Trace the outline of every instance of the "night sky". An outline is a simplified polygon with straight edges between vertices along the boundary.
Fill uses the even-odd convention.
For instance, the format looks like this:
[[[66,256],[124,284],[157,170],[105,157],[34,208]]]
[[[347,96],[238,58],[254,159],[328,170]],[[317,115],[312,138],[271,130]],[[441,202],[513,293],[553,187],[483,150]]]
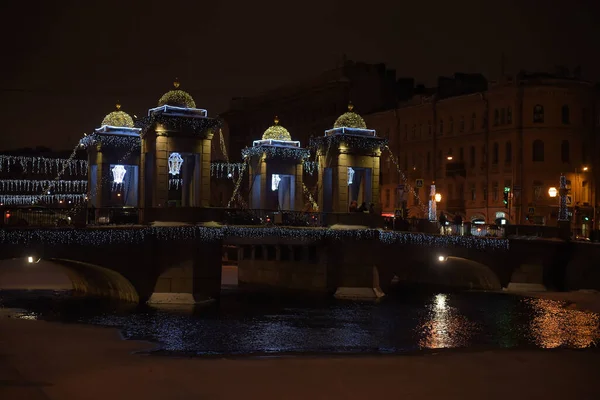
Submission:
[[[171,87],[173,79],[178,75],[184,89],[192,94],[199,108],[207,108],[212,116],[226,110],[230,97],[251,95],[313,76],[324,70],[334,68],[343,54],[355,61],[384,62],[397,70],[397,76],[410,76],[431,86],[439,75],[449,75],[455,72],[481,72],[491,79],[498,78],[502,51],[507,56],[506,70],[552,70],[555,65],[582,66],[583,77],[590,80],[600,80],[599,29],[593,22],[600,14],[599,1],[575,0],[560,2],[567,8],[552,8],[548,2],[524,0],[487,1],[477,0],[434,1],[306,1],[296,2],[272,1],[187,1],[40,1],[0,1],[3,56],[0,65],[0,116],[2,123],[0,151],[18,147],[42,145],[58,149],[72,148],[83,134],[97,127],[119,99],[124,111],[141,116]]]

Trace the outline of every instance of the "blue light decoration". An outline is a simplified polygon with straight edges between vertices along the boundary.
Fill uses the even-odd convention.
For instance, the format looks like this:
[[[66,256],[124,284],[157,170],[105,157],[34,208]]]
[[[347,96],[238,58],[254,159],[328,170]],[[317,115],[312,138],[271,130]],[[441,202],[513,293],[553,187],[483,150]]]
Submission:
[[[348,175],[348,186],[352,185],[353,183],[353,179],[355,172],[353,168],[352,167],[348,167],[347,171]]]
[[[169,174],[174,175],[179,175],[181,168],[182,165],[184,161],[182,157],[179,153],[175,152],[174,152],[169,155],[168,161],[169,173]]]
[[[281,180],[281,178],[279,174],[272,174],[271,185],[271,190],[274,191],[278,190],[279,184]]]

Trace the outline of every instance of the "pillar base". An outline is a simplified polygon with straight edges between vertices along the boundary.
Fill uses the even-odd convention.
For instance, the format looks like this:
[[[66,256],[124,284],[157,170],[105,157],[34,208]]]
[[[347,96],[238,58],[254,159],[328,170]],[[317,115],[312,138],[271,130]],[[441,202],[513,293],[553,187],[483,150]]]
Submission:
[[[196,301],[192,293],[153,293],[146,303],[151,304],[196,304]]]
[[[339,287],[336,291],[334,297],[338,299],[355,300],[376,300],[386,295],[379,288],[357,287]]]

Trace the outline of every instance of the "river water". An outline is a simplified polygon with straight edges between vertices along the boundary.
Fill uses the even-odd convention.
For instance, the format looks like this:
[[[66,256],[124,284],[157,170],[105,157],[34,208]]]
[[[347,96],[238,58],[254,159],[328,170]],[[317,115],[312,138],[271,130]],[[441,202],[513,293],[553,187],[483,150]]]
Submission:
[[[395,290],[377,303],[367,302],[361,303],[328,299],[294,299],[252,294],[229,290],[224,292],[218,304],[188,308],[155,308],[147,306],[124,306],[71,298],[61,293],[29,293],[29,297],[23,297],[23,293],[0,292],[1,306],[28,310],[20,314],[22,318],[55,320],[118,327],[125,338],[155,341],[158,345],[157,354],[203,356],[270,356],[296,354],[347,354],[408,353],[434,349],[553,348],[595,348],[600,342],[600,319],[597,314],[571,309],[556,301],[521,297],[501,293],[471,292],[450,293]]]

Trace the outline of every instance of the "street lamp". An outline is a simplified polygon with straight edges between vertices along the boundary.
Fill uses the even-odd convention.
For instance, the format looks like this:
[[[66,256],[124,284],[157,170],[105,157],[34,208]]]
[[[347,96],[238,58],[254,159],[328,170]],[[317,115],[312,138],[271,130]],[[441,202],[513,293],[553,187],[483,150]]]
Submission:
[[[555,187],[550,187],[548,191],[548,193],[551,198],[555,198],[557,196],[558,192],[557,188]]]
[[[442,197],[441,193],[436,193],[434,197],[436,203],[437,203],[441,202],[442,198]]]
[[[448,155],[447,158],[448,162],[449,161],[453,160],[453,156],[452,155]]]

